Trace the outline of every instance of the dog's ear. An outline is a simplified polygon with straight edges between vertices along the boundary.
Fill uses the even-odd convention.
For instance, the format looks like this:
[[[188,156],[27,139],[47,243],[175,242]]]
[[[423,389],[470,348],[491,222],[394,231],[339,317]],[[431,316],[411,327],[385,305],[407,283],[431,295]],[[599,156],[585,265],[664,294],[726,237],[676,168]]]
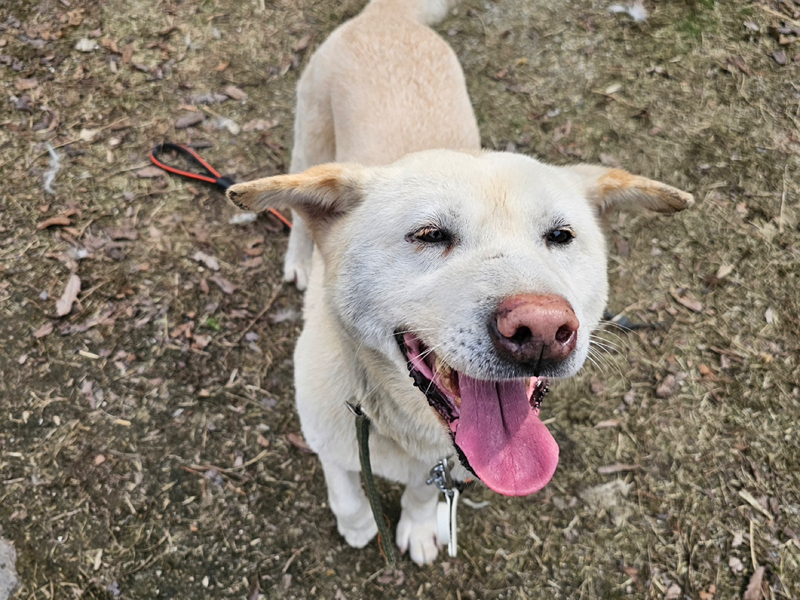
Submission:
[[[363,186],[366,179],[366,169],[360,165],[339,163],[332,163],[315,166],[301,173],[270,177],[233,185],[227,191],[228,199],[243,210],[259,212],[272,208],[291,208],[301,215],[313,231],[322,229],[358,204],[363,196]]]
[[[631,174],[624,170],[616,168],[607,168],[595,165],[581,164],[569,168],[579,173],[584,179],[584,188],[587,198],[594,203],[601,214],[614,207],[641,207],[661,214],[671,214],[691,207],[695,203],[692,195],[660,182]]]

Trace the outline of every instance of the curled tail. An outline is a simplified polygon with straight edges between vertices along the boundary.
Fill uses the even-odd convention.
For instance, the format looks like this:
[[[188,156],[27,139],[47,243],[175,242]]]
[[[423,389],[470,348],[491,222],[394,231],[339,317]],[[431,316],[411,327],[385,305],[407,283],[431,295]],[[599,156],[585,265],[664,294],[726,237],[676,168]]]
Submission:
[[[384,12],[388,15],[401,16],[412,19],[426,25],[433,25],[444,19],[450,10],[457,4],[460,0],[371,0],[366,9],[377,12]]]

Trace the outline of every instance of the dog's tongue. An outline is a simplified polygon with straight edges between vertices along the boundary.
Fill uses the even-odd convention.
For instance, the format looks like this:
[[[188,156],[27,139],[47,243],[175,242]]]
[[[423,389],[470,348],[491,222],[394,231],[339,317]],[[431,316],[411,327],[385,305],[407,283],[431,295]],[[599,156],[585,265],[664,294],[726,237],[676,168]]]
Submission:
[[[456,443],[466,456],[475,474],[490,488],[496,492],[511,496],[523,496],[538,491],[548,483],[557,468],[559,450],[557,443],[531,406],[524,381],[503,381],[497,382],[476,380],[459,373],[459,385],[461,397],[460,415],[455,439]]]

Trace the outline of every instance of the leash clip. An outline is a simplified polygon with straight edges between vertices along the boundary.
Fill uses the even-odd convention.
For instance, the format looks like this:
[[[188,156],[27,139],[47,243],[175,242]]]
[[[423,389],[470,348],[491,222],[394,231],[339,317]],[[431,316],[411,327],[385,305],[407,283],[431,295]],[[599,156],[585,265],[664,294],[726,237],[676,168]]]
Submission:
[[[430,470],[430,476],[425,483],[429,485],[434,484],[445,495],[445,502],[439,502],[437,506],[437,523],[438,527],[437,536],[439,543],[448,547],[448,555],[454,558],[457,554],[457,505],[460,493],[450,474],[449,459],[443,458]]]

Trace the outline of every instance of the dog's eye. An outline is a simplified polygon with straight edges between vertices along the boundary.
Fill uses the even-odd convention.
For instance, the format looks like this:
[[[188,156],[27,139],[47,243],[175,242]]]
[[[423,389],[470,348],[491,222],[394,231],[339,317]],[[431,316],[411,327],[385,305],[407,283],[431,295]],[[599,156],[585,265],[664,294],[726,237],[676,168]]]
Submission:
[[[545,237],[548,244],[564,245],[569,243],[575,236],[574,232],[567,228],[558,228],[547,233]]]
[[[452,240],[451,234],[445,230],[435,227],[424,227],[413,233],[412,238],[417,241],[429,244],[449,244]]]

